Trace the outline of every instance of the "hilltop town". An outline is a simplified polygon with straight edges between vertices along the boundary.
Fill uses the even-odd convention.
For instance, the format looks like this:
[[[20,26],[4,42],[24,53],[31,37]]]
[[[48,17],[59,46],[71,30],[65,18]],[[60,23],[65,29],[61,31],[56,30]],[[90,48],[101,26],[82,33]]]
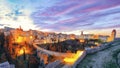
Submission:
[[[20,27],[15,29],[11,28],[8,28],[0,29],[0,62],[1,64],[5,62],[6,66],[14,68],[50,68],[52,65],[53,67],[51,68],[56,68],[54,67],[61,68],[66,66],[68,67],[72,67],[79,59],[85,52],[87,50],[93,49],[99,47],[103,44],[109,43],[115,40],[116,34],[116,30],[114,29],[109,36],[107,35],[102,35],[86,34],[85,35],[83,31],[81,31],[80,35],[70,34],[66,34],[50,32],[43,32],[35,30],[31,30],[25,31]]]

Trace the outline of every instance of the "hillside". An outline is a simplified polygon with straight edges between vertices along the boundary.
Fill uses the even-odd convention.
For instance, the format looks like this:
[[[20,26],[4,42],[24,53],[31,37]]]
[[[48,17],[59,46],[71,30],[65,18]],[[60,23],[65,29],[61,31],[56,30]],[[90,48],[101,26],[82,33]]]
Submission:
[[[103,50],[93,54],[88,55],[84,58],[85,59],[81,61],[77,66],[77,68],[119,68],[120,66],[120,39],[117,39],[117,41],[116,39],[112,45],[111,44],[109,48]]]

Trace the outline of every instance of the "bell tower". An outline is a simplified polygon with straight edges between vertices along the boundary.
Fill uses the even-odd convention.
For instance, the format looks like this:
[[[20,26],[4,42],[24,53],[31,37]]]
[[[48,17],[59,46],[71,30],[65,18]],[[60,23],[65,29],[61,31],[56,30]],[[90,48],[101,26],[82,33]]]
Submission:
[[[81,36],[83,36],[83,31],[81,31]]]
[[[114,40],[116,36],[116,30],[114,28],[111,34],[112,40]]]

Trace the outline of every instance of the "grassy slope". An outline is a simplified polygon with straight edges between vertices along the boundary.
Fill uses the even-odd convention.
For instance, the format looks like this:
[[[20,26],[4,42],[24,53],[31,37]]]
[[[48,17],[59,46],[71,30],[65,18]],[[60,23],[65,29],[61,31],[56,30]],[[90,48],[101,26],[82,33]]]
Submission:
[[[117,41],[113,41],[115,42],[108,48],[102,51],[89,55],[86,56],[82,62],[78,64],[77,68],[119,68],[119,67],[116,61],[119,60],[115,57],[117,57],[118,53],[120,53],[120,40],[115,40]]]

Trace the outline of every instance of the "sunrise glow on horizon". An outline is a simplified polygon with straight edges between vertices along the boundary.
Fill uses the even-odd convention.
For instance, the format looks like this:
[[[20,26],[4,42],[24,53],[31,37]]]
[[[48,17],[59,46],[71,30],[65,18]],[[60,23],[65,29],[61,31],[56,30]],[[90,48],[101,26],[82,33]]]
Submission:
[[[90,0],[92,1],[84,0],[18,0],[0,0],[0,28],[4,28],[5,26],[15,28],[19,28],[20,25],[24,30],[27,30],[32,29],[36,30],[52,32],[60,32],[68,34],[75,34],[80,35],[80,31],[84,31],[85,34],[99,34],[110,35],[113,29],[116,29],[117,33],[117,37],[120,37],[120,1],[118,0],[114,1],[116,0]]]

